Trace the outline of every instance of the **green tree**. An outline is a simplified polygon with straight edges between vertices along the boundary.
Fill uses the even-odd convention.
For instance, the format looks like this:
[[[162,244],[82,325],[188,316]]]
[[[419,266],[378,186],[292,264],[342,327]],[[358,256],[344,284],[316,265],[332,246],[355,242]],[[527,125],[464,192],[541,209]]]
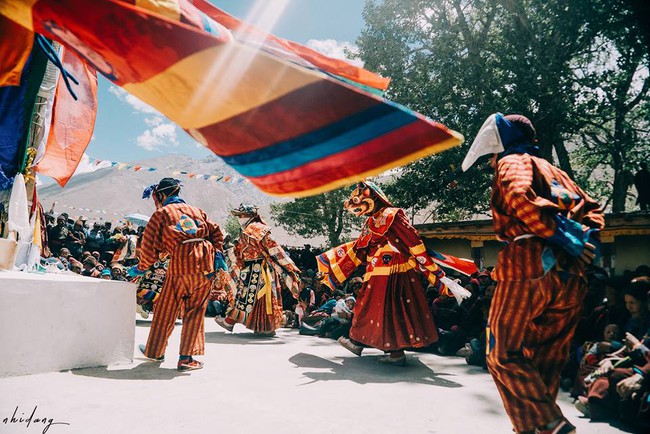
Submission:
[[[226,219],[224,227],[226,234],[230,236],[232,240],[238,238],[241,232],[241,227],[237,218],[231,215],[229,215]]]
[[[467,143],[471,141],[486,117],[495,111],[520,113],[529,117],[537,127],[539,144],[543,157],[552,161],[555,153],[559,164],[569,175],[574,176],[572,163],[581,164],[567,149],[575,149],[573,139],[585,130],[580,103],[584,95],[584,87],[575,71],[575,60],[591,53],[595,41],[602,37],[604,20],[612,14],[607,1],[559,0],[442,0],[434,2],[423,0],[369,0],[364,10],[366,27],[357,41],[358,54],[367,67],[394,79],[387,96],[466,134]],[[457,170],[467,149],[466,145],[417,162],[407,167],[389,189],[394,191],[393,198],[405,208],[428,208],[432,201],[438,219],[488,210],[489,171],[474,170],[464,174]],[[624,16],[627,10],[625,0],[618,0],[614,16]],[[617,27],[619,33],[633,32],[634,23]],[[628,140],[623,133],[621,140]]]
[[[611,204],[612,212],[624,212],[628,190],[632,182],[632,173],[637,163],[646,158],[650,149],[650,79],[649,75],[650,57],[642,33],[637,31],[637,21],[625,1],[612,1],[600,13],[599,37],[594,40],[590,50],[574,60],[580,93],[577,99],[577,120],[583,127],[573,141],[579,145],[574,157],[578,164],[583,182],[601,195],[605,202]]]
[[[342,238],[350,234],[352,230],[360,226],[360,220],[348,212],[343,207],[343,202],[349,195],[349,189],[340,189],[310,197],[296,199],[290,202],[271,204],[271,214],[273,219],[290,233],[306,237],[325,236],[330,247],[338,245],[342,242]]]

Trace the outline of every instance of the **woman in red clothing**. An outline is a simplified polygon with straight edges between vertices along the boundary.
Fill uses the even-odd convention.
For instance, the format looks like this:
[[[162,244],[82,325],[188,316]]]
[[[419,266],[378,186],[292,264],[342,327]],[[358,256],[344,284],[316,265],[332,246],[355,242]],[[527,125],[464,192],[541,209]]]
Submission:
[[[425,293],[426,282],[436,287],[440,292],[451,295],[440,279],[444,277],[444,273],[429,256],[419,235],[409,222],[401,209],[393,207],[379,187],[371,182],[360,182],[352,193],[350,199],[345,201],[344,208],[358,216],[368,216],[358,239],[324,253],[318,257],[319,270],[326,275],[324,283],[333,288],[339,285],[360,265],[365,265],[366,271],[362,287],[359,291],[349,339],[343,337],[338,340],[343,346],[357,355],[361,355],[364,345],[382,350],[387,353],[378,360],[382,363],[404,366],[406,360],[404,349],[425,347],[437,341],[437,330],[426,302]]]

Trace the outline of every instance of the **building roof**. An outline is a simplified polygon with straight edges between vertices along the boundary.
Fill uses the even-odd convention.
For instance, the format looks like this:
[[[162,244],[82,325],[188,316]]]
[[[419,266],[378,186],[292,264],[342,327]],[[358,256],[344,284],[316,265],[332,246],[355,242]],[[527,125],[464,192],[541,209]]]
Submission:
[[[461,239],[475,241],[486,241],[497,240],[493,230],[492,219],[482,219],[469,221],[445,222],[415,225],[421,236],[425,238],[444,239]],[[650,235],[650,212],[632,212],[630,213],[606,214],[605,218],[606,224],[605,228],[602,232],[601,237],[602,242],[612,242],[615,236],[623,236]]]

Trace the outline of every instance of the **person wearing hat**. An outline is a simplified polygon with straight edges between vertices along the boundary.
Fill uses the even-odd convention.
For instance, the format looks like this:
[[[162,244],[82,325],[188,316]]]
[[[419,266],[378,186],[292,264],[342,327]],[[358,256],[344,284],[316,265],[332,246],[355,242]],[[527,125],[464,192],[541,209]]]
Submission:
[[[48,231],[48,238],[50,250],[53,256],[58,256],[61,250],[64,249],[69,250],[65,247],[67,241],[68,235],[70,231],[67,225],[67,217],[62,214],[57,217],[56,221],[56,225],[52,227]]]
[[[325,276],[323,283],[333,289],[343,284],[359,266],[365,266],[363,284],[356,299],[355,310],[348,338],[342,336],[338,340],[342,346],[360,357],[365,346],[382,350],[386,353],[378,362],[403,367],[406,363],[405,349],[423,348],[437,341],[438,334],[425,297],[425,290],[422,284],[423,277],[441,293],[452,295],[442,280],[445,274],[430,257],[417,231],[409,222],[403,210],[392,205],[379,186],[370,182],[360,182],[351,193],[350,198],[343,203],[347,211],[367,219],[357,240],[334,248],[317,257],[319,270]],[[461,292],[471,295],[461,287]]]
[[[269,227],[258,213],[257,208],[249,205],[240,205],[237,209],[231,210],[231,214],[239,219],[242,230],[233,252],[235,259],[232,271],[237,287],[236,293],[226,312],[225,317],[215,316],[215,321],[226,330],[232,331],[237,322],[252,330],[256,336],[274,336],[277,328],[281,327],[283,322],[282,289],[286,288],[293,294],[294,298],[298,298],[300,287],[299,269],[284,250],[271,236]]]
[[[210,220],[202,209],[187,204],[179,197],[181,186],[180,181],[170,178],[164,178],[156,185],[150,187],[149,192],[160,205],[150,218],[143,235],[138,265],[129,269],[130,276],[141,275],[157,261],[162,251],[170,254],[170,260],[160,297],[157,303],[147,343],[138,347],[146,357],[157,362],[163,361],[169,337],[173,331],[175,322],[182,311],[183,317],[179,355],[178,370],[185,371],[203,368],[203,363],[192,357],[204,354],[205,341],[204,324],[204,316],[212,282],[210,277],[215,271],[215,263],[221,254],[223,234],[219,226]]]
[[[594,261],[597,255],[598,233],[604,226],[603,212],[598,203],[591,198],[564,172],[540,157],[535,142],[536,131],[529,119],[521,115],[504,115],[497,113],[486,119],[461,166],[466,171],[482,156],[489,155],[491,165],[495,170],[491,199],[494,230],[498,238],[507,243],[499,254],[497,264],[492,274],[497,283],[489,315],[487,332],[488,340],[487,364],[515,430],[519,433],[567,434],[575,432],[575,427],[566,420],[556,402],[562,368],[566,362],[584,296],[587,291],[586,266]]]

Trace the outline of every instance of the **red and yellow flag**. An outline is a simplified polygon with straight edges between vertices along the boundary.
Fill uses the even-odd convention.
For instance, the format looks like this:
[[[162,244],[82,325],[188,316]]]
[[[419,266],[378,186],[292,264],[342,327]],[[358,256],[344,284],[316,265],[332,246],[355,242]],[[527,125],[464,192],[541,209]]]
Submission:
[[[160,111],[266,193],[281,196],[305,196],[330,190],[460,144],[461,135],[402,106],[386,101],[375,93],[386,88],[388,80],[346,62],[329,58],[305,47],[267,34],[226,14],[203,0],[93,0],[4,0],[0,5],[0,13],[29,29],[55,40],[72,49],[113,82]]]

